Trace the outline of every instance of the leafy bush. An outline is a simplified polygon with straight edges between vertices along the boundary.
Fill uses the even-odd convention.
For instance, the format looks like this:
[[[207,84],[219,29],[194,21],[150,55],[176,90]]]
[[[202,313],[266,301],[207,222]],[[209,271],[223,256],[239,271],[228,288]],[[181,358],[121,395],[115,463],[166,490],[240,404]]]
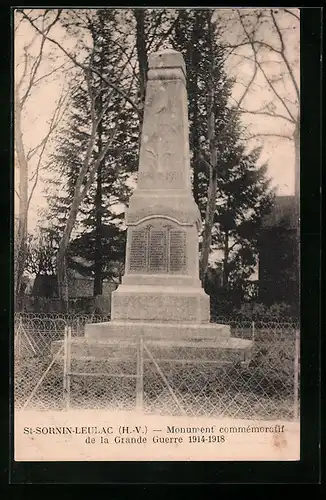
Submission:
[[[275,319],[290,318],[290,317],[294,318],[297,316],[290,305],[285,303],[276,303],[269,307],[263,304],[259,303],[246,303],[248,304],[243,304],[240,308],[234,311],[236,315],[244,318],[253,320],[258,319],[264,318],[266,319],[271,318]]]

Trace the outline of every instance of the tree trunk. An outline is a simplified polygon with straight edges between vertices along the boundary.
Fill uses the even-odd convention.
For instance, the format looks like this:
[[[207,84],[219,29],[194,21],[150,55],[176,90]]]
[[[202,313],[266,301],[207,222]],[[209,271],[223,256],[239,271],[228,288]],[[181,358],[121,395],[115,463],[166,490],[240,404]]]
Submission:
[[[198,115],[198,104],[197,100],[198,84],[198,68],[199,56],[196,44],[196,39],[198,36],[198,30],[199,24],[198,15],[196,15],[195,22],[192,33],[192,42],[190,48],[190,66],[193,70],[193,77],[190,91],[193,96],[193,114],[192,119],[193,121],[191,131],[191,143],[193,154],[193,193],[194,199],[197,205],[199,204],[199,155],[199,138]]]
[[[212,173],[211,173],[208,191],[208,197],[206,209],[205,221],[203,234],[202,241],[202,245],[200,267],[200,278],[203,284],[207,273],[208,265],[211,243],[211,235],[214,222],[214,217],[216,206],[217,179],[217,174],[216,169],[212,169]]]
[[[103,290],[102,269],[103,268],[102,263],[102,173],[103,163],[102,161],[98,168],[97,177],[97,183],[95,199],[96,224],[95,233],[95,244],[94,267],[94,296],[101,295]],[[98,144],[102,146],[102,139],[100,134]]]
[[[214,221],[214,217],[216,206],[217,180],[217,153],[215,145],[215,123],[214,100],[214,84],[213,77],[214,59],[212,41],[211,13],[208,13],[208,25],[210,36],[211,78],[208,99],[208,138],[210,150],[210,169],[205,220],[202,242],[202,247],[200,263],[200,278],[203,284],[204,284],[207,272],[211,243],[211,237]]]
[[[18,247],[16,251],[16,276],[15,299],[15,311],[21,311],[23,307],[24,298],[25,292],[25,288],[23,280],[26,262],[27,248],[26,239],[27,241],[26,232],[26,224],[25,226],[22,224],[18,231],[18,237],[17,235],[18,243]]]
[[[229,273],[228,269],[229,251],[229,235],[227,230],[225,231],[224,244],[224,253],[223,264],[222,285],[223,289],[227,288],[228,282]]]
[[[58,250],[57,255],[57,270],[58,290],[58,294],[63,304],[64,309],[67,312],[69,308],[68,293],[67,261],[67,252],[72,231],[76,220],[79,207],[82,200],[82,197],[79,191],[78,195],[74,196],[67,221],[63,233],[62,237],[60,241]],[[78,179],[79,183],[83,180]]]
[[[193,124],[194,124],[192,144],[193,144],[193,193],[194,199],[197,205],[199,205],[199,152],[198,154],[199,148],[199,144],[197,126],[198,121],[197,116],[197,108],[194,113],[194,119]]]
[[[208,122],[208,134],[210,145],[210,171],[205,220],[202,242],[202,246],[200,268],[200,277],[203,284],[207,273],[211,242],[211,237],[214,221],[214,217],[216,206],[217,180],[217,167],[216,169],[217,157],[214,141],[215,137],[215,115],[212,106],[213,100],[213,88],[210,95],[211,103]]]
[[[16,236],[17,240],[17,247],[15,259],[15,271],[14,275],[15,279],[15,297],[16,303],[15,307],[19,310],[21,307],[24,294],[23,276],[25,269],[27,254],[27,234],[28,230],[27,226],[28,208],[28,164],[25,153],[21,125],[21,110],[19,93],[16,87],[15,94],[15,146],[19,169],[19,209],[18,228]]]
[[[140,105],[141,111],[139,121],[139,147],[140,149],[141,138],[143,119],[143,113],[145,100],[146,86],[147,82],[148,62],[146,43],[145,22],[145,9],[136,9],[133,11],[136,22],[136,45],[137,55],[139,70],[139,96],[141,107]]]
[[[194,102],[193,117],[193,122],[191,132],[191,140],[193,152],[193,194],[195,202],[199,205],[199,171],[198,173],[199,167],[199,141],[198,118],[198,109],[197,100],[195,96]],[[197,78],[198,74],[196,69],[195,74],[193,89],[194,95],[196,96],[197,86]]]
[[[102,253],[102,174],[104,163],[104,158],[100,164],[99,164],[97,172],[96,190],[95,199],[95,241],[94,264],[94,279],[93,294],[95,298],[98,295],[102,295],[103,289],[103,279],[102,272],[103,274]],[[98,154],[101,154],[103,147],[102,135],[103,133],[103,124],[101,119],[97,129],[98,138],[97,142],[98,146]],[[100,81],[100,93],[97,100],[98,106],[98,115],[101,115],[103,108],[102,81]],[[103,45],[101,51],[100,71],[103,75]],[[103,29],[103,20],[101,17],[101,26]]]
[[[298,297],[299,301],[300,289],[300,266],[301,262],[300,255],[301,250],[300,239],[300,118],[298,118],[295,127],[293,135],[295,152],[295,198],[296,220],[296,233],[295,256],[295,279]]]
[[[67,251],[72,230],[74,225],[74,221],[70,213],[64,232],[63,236],[60,242],[59,247],[57,254],[57,272],[58,292],[58,296],[62,303],[63,312],[69,312],[69,292],[68,287],[67,264]],[[76,212],[77,215],[77,209]]]
[[[88,192],[90,187],[94,182],[97,171],[104,160],[105,156],[115,137],[117,126],[112,130],[110,137],[107,137],[105,146],[101,145],[101,150],[98,151],[97,158],[92,160],[92,156],[97,137],[98,128],[101,124],[103,117],[97,113],[96,101],[93,90],[92,73],[89,67],[84,70],[90,100],[91,114],[91,130],[86,152],[78,176],[74,190],[73,199],[70,208],[69,214],[58,249],[57,256],[57,268],[58,290],[59,296],[63,301],[67,310],[69,305],[68,300],[67,260],[67,252],[71,234],[75,224],[80,206]],[[102,112],[106,111],[111,103],[109,98],[104,104],[102,101]]]
[[[295,195],[299,201],[300,196],[300,119],[298,118],[296,122],[295,127],[293,134],[295,153]]]
[[[74,194],[68,217],[59,246],[57,257],[57,266],[58,288],[59,297],[65,302],[65,307],[68,308],[67,264],[67,251],[71,235],[77,216],[80,205],[88,192],[90,187],[94,181],[96,173],[108,150],[115,136],[116,128],[112,133],[111,137],[107,139],[106,145],[102,149],[94,163],[90,165],[93,150],[96,139],[96,133],[98,125],[97,119],[93,118],[92,128],[88,145],[84,160],[79,173],[75,187]],[[87,174],[87,180],[85,186],[83,186]]]
[[[75,224],[79,208],[95,178],[96,173],[114,137],[114,132],[109,140],[107,138],[107,144],[102,150],[94,164],[90,167],[90,159],[94,144],[96,129],[93,123],[91,135],[85,158],[76,183],[74,195],[69,214],[58,249],[57,256],[57,266],[58,288],[59,297],[65,302],[65,306],[68,310],[68,296],[67,273],[67,252],[71,234]],[[88,176],[86,184],[82,190],[82,188],[87,172]]]
[[[65,244],[61,241],[60,246],[57,255],[57,272],[58,292],[58,296],[61,301],[62,308],[62,312],[68,313],[69,309],[69,300],[68,279],[67,272],[66,253],[66,249],[69,243]]]

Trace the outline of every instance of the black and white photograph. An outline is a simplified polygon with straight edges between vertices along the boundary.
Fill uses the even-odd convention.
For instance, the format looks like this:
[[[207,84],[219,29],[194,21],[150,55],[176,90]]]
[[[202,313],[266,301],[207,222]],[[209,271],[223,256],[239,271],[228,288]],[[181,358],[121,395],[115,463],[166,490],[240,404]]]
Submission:
[[[13,9],[14,63],[13,104],[14,205],[14,460],[18,462],[94,461],[300,461],[300,8],[127,8],[31,8]]]

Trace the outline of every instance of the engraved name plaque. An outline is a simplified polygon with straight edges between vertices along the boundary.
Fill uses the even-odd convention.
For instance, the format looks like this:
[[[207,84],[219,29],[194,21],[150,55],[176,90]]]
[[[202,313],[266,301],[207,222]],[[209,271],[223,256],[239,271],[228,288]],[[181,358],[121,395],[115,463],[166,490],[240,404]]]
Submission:
[[[131,235],[130,258],[130,263],[129,267],[131,272],[147,272],[147,233],[146,229],[137,230],[133,229]]]
[[[129,259],[129,271],[132,273],[152,274],[159,273],[163,274],[168,273],[185,273],[187,265],[186,254],[186,233],[183,231],[172,229],[171,225],[163,225],[159,224],[155,227],[149,225],[140,229],[132,229]]]
[[[150,234],[149,255],[149,272],[167,272],[167,236],[167,231],[150,230]]]
[[[181,231],[172,230],[170,233],[170,272],[180,272],[185,271],[186,267],[186,234]]]

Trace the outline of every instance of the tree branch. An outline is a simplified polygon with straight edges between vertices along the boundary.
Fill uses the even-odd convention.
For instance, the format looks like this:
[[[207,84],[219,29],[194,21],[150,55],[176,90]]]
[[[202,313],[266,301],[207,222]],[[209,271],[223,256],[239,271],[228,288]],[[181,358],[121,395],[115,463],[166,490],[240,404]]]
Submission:
[[[283,11],[291,15],[297,19],[299,21],[300,21],[300,17],[298,15],[286,8],[284,8]]]
[[[240,244],[240,245],[242,244],[237,241],[236,241],[229,247],[229,251],[232,251],[233,250],[235,246]]]
[[[43,151],[43,146],[45,146],[48,141],[50,136],[60,122],[63,116],[65,109],[63,107],[64,103],[67,98],[69,94],[69,89],[63,98],[61,95],[51,120],[51,124],[47,134],[44,137],[38,145],[30,149],[26,155],[27,162],[31,160],[41,147]],[[61,116],[58,116],[61,109],[63,109]]]
[[[282,134],[274,133],[256,133],[258,134],[253,134],[246,138],[249,140],[259,137],[277,137],[288,140],[293,141],[293,137]]]
[[[248,92],[256,77],[257,73],[257,67],[258,66],[254,65],[254,71],[252,76],[246,88],[246,89],[238,102],[237,107],[238,110],[240,108],[242,103]]]
[[[45,43],[45,38],[43,38],[41,42],[39,53],[36,58],[31,68],[29,79],[29,81],[26,92],[25,93],[22,98],[21,103],[22,101],[22,107],[23,107],[29,95],[31,88],[33,87],[35,78],[42,59],[44,45]]]
[[[41,147],[41,151],[39,155],[38,162],[37,162],[35,174],[34,173],[35,179],[31,191],[28,198],[27,205],[27,214],[28,212],[31,201],[33,195],[37,184],[38,183],[39,173],[42,158],[47,144],[49,140],[52,133],[58,125],[62,117],[60,117],[60,111],[63,106],[68,94],[68,92],[65,96],[61,95],[60,99],[59,99],[57,107],[54,112],[51,119],[50,123],[49,130],[38,149]]]
[[[17,87],[20,92],[21,87],[26,75],[27,71],[28,60],[27,51],[25,47],[24,54],[24,67],[23,72],[21,78],[17,84]]]
[[[289,73],[291,79],[295,89],[297,95],[297,99],[300,100],[300,91],[298,85],[294,76],[293,71],[287,58],[285,52],[285,48],[283,36],[280,29],[273,12],[273,9],[270,10],[274,26],[278,34],[280,40],[281,46],[281,51],[280,53]]]
[[[111,100],[113,93],[114,89],[110,88],[112,89],[106,100],[107,104],[103,108],[100,114],[98,115],[97,120],[97,127],[99,124],[102,120],[107,110],[111,104]],[[122,67],[118,76],[117,74],[117,80],[119,80],[122,76],[125,69],[127,65],[130,61],[131,56],[132,58],[132,53],[131,53],[128,59]],[[130,92],[132,87],[134,78],[132,78],[130,83],[130,87],[128,91],[129,92]]]
[[[257,66],[255,63],[253,74],[244,91],[242,95],[238,101],[236,101],[236,106],[232,107],[232,112],[229,118],[218,135],[215,139],[215,143],[222,140],[226,133],[226,132],[231,124],[235,118],[235,115],[237,111],[241,108],[241,105],[248,93],[250,89],[253,84],[257,74]],[[216,165],[213,167],[216,168]]]
[[[40,30],[26,14],[22,11],[24,16],[30,23],[37,32],[43,36],[49,41],[58,47],[75,65],[85,71],[91,70],[95,74],[101,78],[108,86],[112,88],[128,102],[139,115],[140,111],[136,104],[133,101],[123,90],[103,76],[96,68],[87,66],[81,63],[64,48],[59,42],[45,34]]]
[[[212,168],[212,166],[204,157],[200,151],[199,153],[199,158],[205,166],[207,168],[208,172],[210,172]]]
[[[179,14],[178,14],[173,22],[170,27],[168,31],[164,33],[164,34],[161,38],[161,40],[157,43],[155,47],[155,51],[158,51],[161,46],[165,40],[169,37],[173,30],[178,20]]]
[[[256,61],[250,56],[246,56],[248,55],[235,53],[234,52],[233,57],[241,58],[252,62]],[[271,63],[280,65],[282,61],[278,60],[268,60],[266,61],[261,61],[260,64],[262,65],[269,64]],[[235,65],[236,67],[242,63],[240,62]],[[248,41],[243,45],[248,45],[249,42]]]
[[[154,27],[152,35],[151,40],[148,41],[147,48],[147,53],[149,53],[156,36],[157,30],[161,23],[162,18],[165,12],[165,9],[162,9],[159,13]]]
[[[17,23],[15,27],[15,32],[17,32],[19,27],[23,20],[23,17],[21,17],[19,21]]]
[[[262,66],[257,57],[257,50],[254,42],[252,38],[244,24],[242,17],[238,8],[237,13],[242,27],[246,35],[253,52],[256,66],[259,68],[265,79],[268,85],[286,110],[293,123],[297,120],[295,118],[281,96],[279,94],[270,80]],[[277,50],[274,51],[277,52]]]
[[[63,68],[66,64],[67,63],[63,63],[63,64],[55,68],[49,72],[43,75],[34,81],[34,85],[35,87],[38,83],[46,78],[47,78],[59,70]],[[74,67],[72,66],[68,68],[67,67],[67,72],[68,71]]]
[[[263,115],[264,116],[274,117],[283,119],[291,123],[293,123],[293,121],[288,117],[281,114],[269,112],[268,111],[256,110],[248,110],[240,108],[239,107],[239,112],[243,113],[244,114]]]
[[[31,68],[29,82],[26,91],[22,97],[21,102],[21,106],[23,107],[28,97],[32,87],[35,85],[35,81],[38,70],[42,60],[43,54],[44,45],[46,40],[46,36],[50,31],[53,26],[57,23],[61,14],[62,9],[58,9],[58,11],[55,18],[43,32],[39,52]],[[27,53],[29,46],[24,49]],[[44,25],[44,20],[46,13],[43,16],[43,23]],[[23,12],[24,17],[27,15]],[[30,46],[33,43],[31,42]]]
[[[89,177],[88,178],[85,186],[81,193],[81,200],[83,200],[89,189],[94,180],[96,171],[97,171],[99,165],[105,156],[109,149],[113,141],[117,131],[117,125],[113,130],[111,135],[107,141],[107,142],[104,148],[102,149],[100,154],[94,163],[89,173]]]

